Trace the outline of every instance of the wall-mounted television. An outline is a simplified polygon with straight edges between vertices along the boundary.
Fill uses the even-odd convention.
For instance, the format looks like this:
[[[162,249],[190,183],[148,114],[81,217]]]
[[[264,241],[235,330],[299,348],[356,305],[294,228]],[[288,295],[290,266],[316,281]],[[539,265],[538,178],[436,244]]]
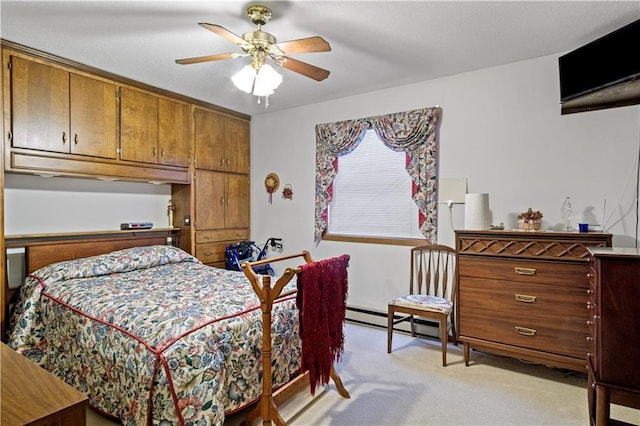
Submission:
[[[563,114],[637,104],[640,103],[640,19],[566,54],[559,58],[560,92]]]

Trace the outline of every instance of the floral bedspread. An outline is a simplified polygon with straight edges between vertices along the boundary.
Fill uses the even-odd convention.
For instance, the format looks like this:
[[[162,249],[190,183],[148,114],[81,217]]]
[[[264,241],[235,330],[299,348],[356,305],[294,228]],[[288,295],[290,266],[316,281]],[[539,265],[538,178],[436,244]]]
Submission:
[[[260,360],[262,329],[259,301],[244,273],[208,267],[182,250],[169,246],[154,246],[121,250],[110,254],[49,265],[30,275],[21,289],[20,299],[11,318],[9,345],[89,396],[91,405],[100,411],[120,418],[125,425],[164,424],[205,425],[223,424],[225,414],[235,411],[260,398],[262,369]],[[293,296],[274,303],[272,327],[273,386],[285,383],[300,367],[300,341],[295,300]]]

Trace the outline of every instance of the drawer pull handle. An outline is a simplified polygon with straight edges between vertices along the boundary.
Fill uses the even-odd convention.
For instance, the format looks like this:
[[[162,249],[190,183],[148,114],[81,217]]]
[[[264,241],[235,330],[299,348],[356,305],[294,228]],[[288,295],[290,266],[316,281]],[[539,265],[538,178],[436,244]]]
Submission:
[[[516,326],[515,325],[515,330],[520,334],[527,336],[533,336],[535,335],[537,331],[534,329],[527,328]]]
[[[536,301],[536,296],[527,295],[519,294],[515,294],[515,299],[518,301],[526,303],[535,303]]]
[[[213,253],[209,251],[207,252],[205,252],[204,255],[207,256],[211,256]]]
[[[532,276],[530,275],[535,275],[536,271],[536,269],[530,268],[516,267],[514,268],[516,273],[522,275],[527,275]]]

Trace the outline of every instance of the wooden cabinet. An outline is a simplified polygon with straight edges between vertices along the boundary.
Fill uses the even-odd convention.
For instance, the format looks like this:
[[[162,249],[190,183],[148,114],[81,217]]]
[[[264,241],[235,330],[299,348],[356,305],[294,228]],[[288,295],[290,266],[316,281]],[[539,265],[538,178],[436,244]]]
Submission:
[[[183,227],[182,248],[191,250],[203,263],[219,267],[225,267],[225,249],[227,245],[240,241],[249,239],[250,215],[249,149],[250,145],[249,120],[232,117],[206,108],[194,107],[194,168],[193,183],[190,190],[180,186],[173,186],[172,197],[176,205],[177,217],[182,218],[188,216],[193,220],[192,227]]]
[[[195,168],[249,174],[249,121],[243,120],[231,117],[209,110],[201,108],[195,108],[194,112],[195,152]]]
[[[116,118],[117,108],[117,87],[113,83],[74,73],[39,62],[8,54],[5,61],[10,68],[11,106],[11,143],[13,147],[115,159],[117,154]]]
[[[588,312],[589,338],[588,358],[589,364],[589,380],[588,401],[591,424],[601,426],[610,424],[610,402],[640,409],[640,312],[637,305],[640,300],[640,250],[633,248],[599,248],[591,250],[591,261]]]
[[[195,208],[196,214],[195,221],[196,229],[214,229],[249,228],[249,180],[247,175],[238,175],[197,169],[195,177]]]
[[[147,92],[128,87],[120,87],[120,101],[121,145],[120,158],[123,160],[185,167],[189,166],[190,124],[190,108],[188,104],[166,98]]]
[[[463,342],[465,363],[469,363],[470,347],[578,371],[585,371],[588,329],[585,307],[587,302],[589,247],[611,246],[611,234],[508,231],[456,231],[456,244],[458,252],[458,292],[456,304],[459,327],[459,340]]]
[[[86,425],[86,408],[88,404],[88,398],[84,395],[30,360],[14,351],[3,343],[0,343],[1,369],[1,392],[2,396],[1,413],[2,423],[8,425],[81,426]]]
[[[3,73],[3,110],[5,171],[46,175],[91,177],[149,182],[190,183],[189,161],[191,134],[190,112],[192,105],[169,96],[150,94],[150,90],[139,90],[136,94],[145,94],[149,97],[132,95],[125,100],[125,120],[121,121],[119,92],[120,86],[133,88],[135,82],[124,83],[115,76],[75,63],[2,41],[2,57],[6,68]],[[123,148],[120,144],[121,135],[124,142],[124,154],[119,155]]]
[[[224,261],[224,249],[228,244],[249,238],[250,215],[249,210],[249,175],[227,173],[204,170],[196,170],[194,180],[195,218],[195,249],[196,257],[206,263],[222,266]]]

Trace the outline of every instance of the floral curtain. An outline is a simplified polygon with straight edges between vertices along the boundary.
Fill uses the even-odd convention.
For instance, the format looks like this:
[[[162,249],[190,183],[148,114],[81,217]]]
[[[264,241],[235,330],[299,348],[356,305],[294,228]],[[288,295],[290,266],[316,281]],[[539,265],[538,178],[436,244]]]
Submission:
[[[373,129],[386,146],[395,151],[404,151],[407,156],[406,168],[413,181],[412,196],[418,208],[420,230],[428,241],[437,242],[437,223],[436,218],[437,208],[436,189],[437,167],[437,127],[441,113],[440,107],[436,107],[365,118],[316,125],[316,182],[315,205],[315,242],[319,242],[327,227],[328,207],[332,199],[333,181],[338,171],[338,158],[351,152],[358,146],[367,130]]]

